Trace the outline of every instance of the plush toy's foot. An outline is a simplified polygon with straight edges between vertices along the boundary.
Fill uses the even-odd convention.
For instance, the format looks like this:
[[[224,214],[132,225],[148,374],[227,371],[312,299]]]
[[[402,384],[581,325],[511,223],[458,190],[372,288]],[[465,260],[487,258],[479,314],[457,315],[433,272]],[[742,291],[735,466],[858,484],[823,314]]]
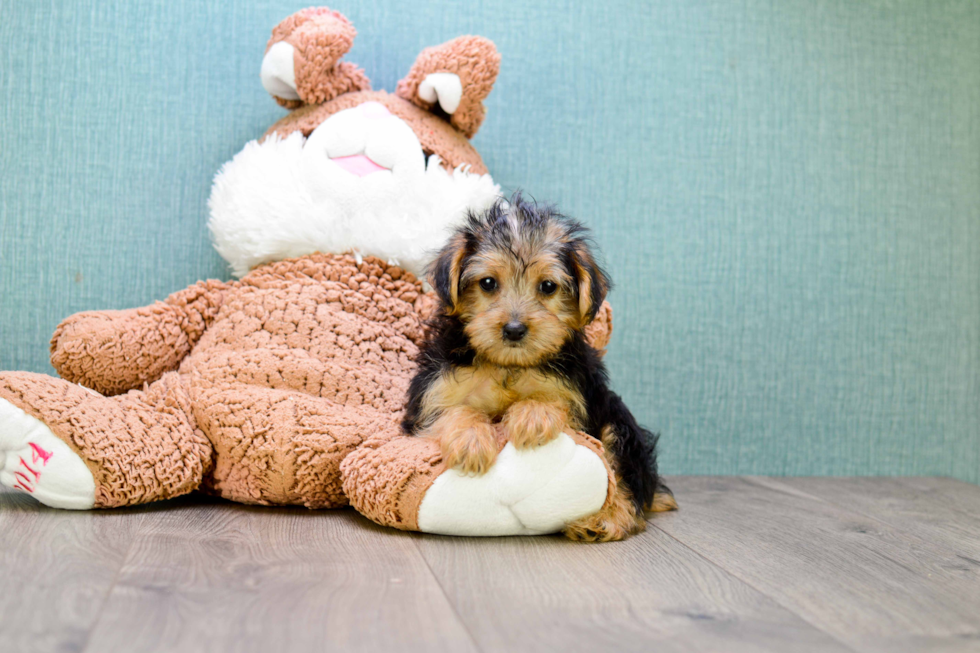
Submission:
[[[3,462],[0,483],[30,493],[49,506],[80,509],[126,506],[173,497],[197,488],[211,464],[212,446],[193,423],[188,395],[176,373],[168,373],[142,391],[133,391],[109,398],[59,378],[23,372],[4,372],[0,374],[0,457]]]
[[[458,469],[448,469],[437,442],[428,438],[406,436],[368,442],[346,458],[342,466],[344,489],[356,509],[377,523],[401,529],[453,535],[499,536],[553,533],[562,530],[566,524],[598,512],[604,505],[613,482],[599,443],[586,435],[574,433],[560,435],[542,447],[519,450],[511,443],[506,444],[487,473],[477,476],[464,474]],[[504,439],[498,436],[498,446]]]
[[[28,493],[47,506],[66,509],[91,509],[95,502],[95,479],[82,459],[63,442],[43,423],[4,399],[0,398],[0,484]]]

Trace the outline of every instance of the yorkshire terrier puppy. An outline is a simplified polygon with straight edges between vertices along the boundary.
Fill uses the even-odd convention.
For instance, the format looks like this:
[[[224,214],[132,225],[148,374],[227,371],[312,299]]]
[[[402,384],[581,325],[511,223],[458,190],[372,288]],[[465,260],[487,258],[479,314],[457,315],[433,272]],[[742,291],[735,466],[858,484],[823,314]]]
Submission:
[[[470,215],[430,267],[428,279],[442,301],[420,355],[419,368],[411,383],[403,428],[408,432],[438,439],[447,465],[480,475],[492,466],[498,451],[493,424],[499,422],[509,441],[518,449],[543,445],[567,429],[583,431],[603,443],[607,459],[617,478],[617,494],[600,513],[567,525],[563,532],[571,539],[593,541],[619,540],[645,527],[644,512],[676,509],[673,497],[657,475],[655,449],[657,437],[640,427],[620,397],[610,390],[607,372],[597,351],[587,343],[583,330],[594,318],[611,284],[589,249],[588,231],[575,221],[525,199],[518,193],[508,202],[499,201],[481,216]]]

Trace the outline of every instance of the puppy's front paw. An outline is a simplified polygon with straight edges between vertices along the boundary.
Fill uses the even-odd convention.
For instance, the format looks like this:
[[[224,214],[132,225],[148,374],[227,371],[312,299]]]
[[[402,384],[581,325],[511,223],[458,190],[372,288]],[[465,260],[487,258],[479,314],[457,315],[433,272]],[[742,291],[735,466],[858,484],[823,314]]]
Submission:
[[[444,460],[449,467],[456,468],[467,474],[481,475],[487,472],[493,464],[497,455],[497,448],[495,436],[491,425],[476,425],[459,432],[453,437],[443,439],[441,443]]]
[[[481,475],[489,471],[497,456],[498,448],[495,431],[488,418],[482,413],[465,407],[461,407],[447,412],[433,424],[429,431],[428,436],[439,440],[444,460],[449,467],[458,469],[467,474]]]
[[[559,408],[551,404],[530,400],[525,400],[513,404],[506,412],[502,421],[502,425],[509,441],[518,449],[523,449],[541,446],[549,442],[558,436],[565,427],[566,422],[564,412]]]

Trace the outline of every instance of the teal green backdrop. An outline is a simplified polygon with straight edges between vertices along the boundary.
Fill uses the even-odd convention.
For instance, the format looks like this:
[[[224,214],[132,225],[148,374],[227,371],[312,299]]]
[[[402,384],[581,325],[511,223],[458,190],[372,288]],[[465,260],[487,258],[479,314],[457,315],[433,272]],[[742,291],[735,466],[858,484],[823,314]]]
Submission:
[[[498,182],[556,202],[593,227],[615,282],[616,332],[607,358],[616,385],[645,424],[662,432],[662,466],[667,473],[948,475],[980,481],[980,3],[828,0],[600,2],[501,0],[395,2],[340,0],[335,4],[360,30],[349,59],[363,66],[377,88],[392,90],[422,48],[464,33],[480,33],[496,41],[504,60],[483,128],[474,141]],[[202,278],[229,276],[208,242],[206,202],[212,177],[221,164],[283,114],[258,83],[259,65],[270,29],[302,2],[193,0],[2,0],[0,9],[0,368],[49,372],[47,341],[59,320],[75,311],[145,305]]]

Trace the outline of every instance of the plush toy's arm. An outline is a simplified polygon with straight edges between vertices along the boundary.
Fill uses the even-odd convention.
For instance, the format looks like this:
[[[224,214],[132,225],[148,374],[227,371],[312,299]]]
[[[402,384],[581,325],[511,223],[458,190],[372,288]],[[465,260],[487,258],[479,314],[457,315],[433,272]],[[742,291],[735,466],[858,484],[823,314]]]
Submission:
[[[69,317],[58,326],[51,340],[51,363],[62,377],[106,395],[119,394],[156,380],[166,372],[176,369],[213,320],[222,303],[225,291],[234,285],[218,281],[205,281],[173,294],[164,301],[146,307],[117,311],[95,311],[79,313]]]

